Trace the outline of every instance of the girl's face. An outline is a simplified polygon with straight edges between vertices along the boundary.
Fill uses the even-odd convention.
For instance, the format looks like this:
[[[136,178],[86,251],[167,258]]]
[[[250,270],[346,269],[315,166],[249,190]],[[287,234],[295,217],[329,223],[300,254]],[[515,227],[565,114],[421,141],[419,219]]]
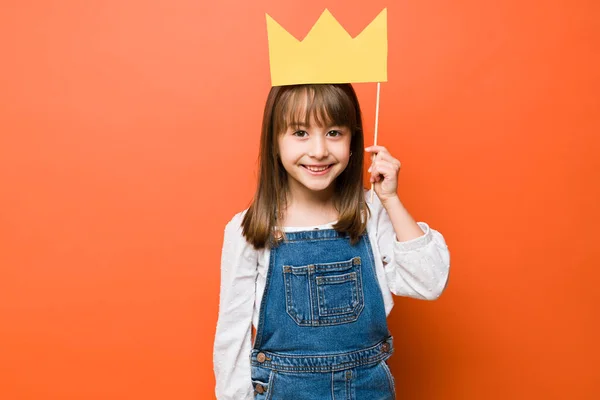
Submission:
[[[279,133],[278,140],[279,154],[282,164],[288,175],[288,188],[291,194],[320,194],[333,195],[335,188],[334,183],[336,178],[343,172],[349,163],[350,157],[351,131],[347,126],[336,126],[326,122],[319,124],[311,116],[308,127],[304,122],[292,121],[283,133]]]

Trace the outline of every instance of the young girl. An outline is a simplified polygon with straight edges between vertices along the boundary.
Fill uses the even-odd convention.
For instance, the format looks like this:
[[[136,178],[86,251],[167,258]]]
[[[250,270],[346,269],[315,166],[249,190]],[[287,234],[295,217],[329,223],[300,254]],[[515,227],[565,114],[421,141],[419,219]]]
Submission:
[[[397,178],[401,163],[382,146],[364,148],[361,114],[356,95],[351,85],[328,85],[273,86],[266,102],[260,147],[260,169],[257,189],[250,209],[236,215],[226,226],[222,256],[220,306],[214,349],[217,400],[269,399],[280,400],[328,399],[390,400],[395,398],[394,381],[386,362],[393,352],[393,341],[385,319],[393,305],[392,294],[430,300],[436,299],[445,288],[449,269],[449,253],[442,235],[424,223],[416,223],[403,206],[397,194]],[[363,156],[365,150],[374,156],[369,171],[377,195],[371,204],[369,192],[363,188]],[[252,339],[252,326],[257,330]]]

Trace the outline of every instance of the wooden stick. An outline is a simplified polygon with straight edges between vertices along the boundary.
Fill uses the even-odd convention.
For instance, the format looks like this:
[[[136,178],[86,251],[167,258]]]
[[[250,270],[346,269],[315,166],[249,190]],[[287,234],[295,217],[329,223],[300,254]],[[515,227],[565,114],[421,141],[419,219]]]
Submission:
[[[375,120],[374,141],[374,146],[378,145],[377,144],[378,132],[378,122],[379,112],[380,90],[380,82],[378,82],[377,85],[376,107]],[[374,197],[374,183],[371,183],[371,185],[370,202],[373,203]],[[376,156],[373,156],[373,161],[374,161]]]

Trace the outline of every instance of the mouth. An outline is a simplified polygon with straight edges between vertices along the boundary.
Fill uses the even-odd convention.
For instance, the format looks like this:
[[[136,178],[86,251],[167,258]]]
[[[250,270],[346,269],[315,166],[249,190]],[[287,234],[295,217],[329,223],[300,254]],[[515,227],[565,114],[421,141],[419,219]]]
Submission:
[[[334,164],[331,164],[327,165],[301,165],[302,167],[310,173],[314,175],[321,175],[325,174],[330,170],[333,165]]]

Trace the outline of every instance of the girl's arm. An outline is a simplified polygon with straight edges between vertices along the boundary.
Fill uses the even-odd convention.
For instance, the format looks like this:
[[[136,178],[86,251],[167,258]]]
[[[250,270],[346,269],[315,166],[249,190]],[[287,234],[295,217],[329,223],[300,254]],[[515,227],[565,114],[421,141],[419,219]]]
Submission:
[[[371,206],[377,225],[377,239],[385,267],[387,282],[391,292],[395,294],[430,300],[438,298],[446,287],[448,278],[450,255],[443,236],[423,222],[416,223],[401,202],[397,194],[397,179],[401,164],[382,146],[367,147],[366,151],[378,155],[369,169],[374,187],[379,200]]]
[[[250,364],[252,318],[255,296],[255,283],[257,267],[257,253],[242,235],[241,224],[243,214],[239,213],[227,224],[225,231],[221,262],[221,281],[219,313],[215,338],[213,358],[216,383],[215,393],[218,400],[248,400],[253,398],[253,389],[251,381]]]

